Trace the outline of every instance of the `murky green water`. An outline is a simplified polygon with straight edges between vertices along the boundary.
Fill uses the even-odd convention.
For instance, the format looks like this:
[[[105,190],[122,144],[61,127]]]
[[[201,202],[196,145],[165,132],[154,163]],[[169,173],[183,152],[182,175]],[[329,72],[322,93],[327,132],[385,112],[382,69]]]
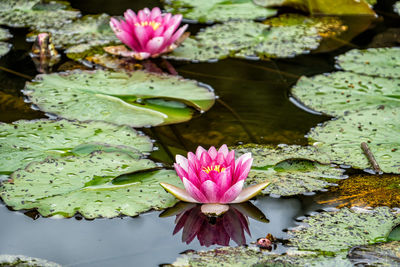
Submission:
[[[377,21],[372,28],[355,38],[352,43],[333,52],[300,56],[293,59],[266,61],[256,61],[228,59],[215,63],[192,64],[179,62],[171,62],[179,74],[186,78],[196,79],[213,87],[219,99],[211,110],[186,123],[143,130],[157,141],[158,150],[152,157],[167,163],[171,163],[173,154],[195,149],[199,145],[205,146],[226,144],[233,145],[250,142],[264,144],[307,144],[304,136],[310,128],[330,118],[304,111],[291,102],[288,91],[301,75],[311,75],[333,71],[333,57],[352,48],[363,48],[368,46],[376,36],[390,28],[399,26],[400,20],[390,13],[393,2],[384,0],[375,7],[379,15],[385,18]],[[54,219],[42,218],[33,212],[27,213],[10,211],[2,204],[0,210],[0,254],[20,254],[52,260],[66,266],[156,266],[160,264],[173,262],[181,252],[190,249],[202,249],[197,240],[188,245],[181,242],[181,232],[173,236],[174,218],[158,218],[159,212],[150,212],[134,218],[127,217],[110,219],[85,220],[78,217],[70,219]],[[316,204],[313,196],[302,196],[295,198],[260,198],[254,202],[266,215],[270,222],[266,224],[250,219],[251,237],[247,236],[247,243],[253,242],[269,233],[283,239],[287,236],[282,230],[296,225],[295,219],[327,207]],[[0,70],[0,96],[7,94],[20,97],[16,104],[0,107],[0,121],[11,122],[20,119],[32,119],[46,117],[43,113],[31,110],[29,104],[23,103],[21,91],[26,79],[17,75]],[[22,29],[12,29],[14,47],[12,52],[0,60],[0,65],[31,77],[37,74],[28,54],[31,45],[25,42],[26,31]],[[106,12],[112,15],[119,15],[128,8],[137,10],[147,6],[151,7],[159,5],[158,1],[97,0],[72,1],[72,6],[86,14]],[[379,40],[388,45],[396,45],[396,37],[387,35]],[[277,251],[285,251],[284,247],[279,245]]]

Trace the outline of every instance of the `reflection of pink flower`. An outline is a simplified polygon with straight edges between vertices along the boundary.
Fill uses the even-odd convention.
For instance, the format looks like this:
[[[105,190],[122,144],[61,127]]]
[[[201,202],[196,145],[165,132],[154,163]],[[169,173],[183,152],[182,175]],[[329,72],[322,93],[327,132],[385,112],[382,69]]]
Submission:
[[[177,215],[176,220],[176,226],[173,233],[174,234],[178,233],[183,227],[182,234],[182,241],[188,244],[192,242],[196,236],[201,245],[207,247],[215,244],[224,246],[228,246],[231,239],[239,245],[244,245],[246,241],[244,230],[250,235],[248,218],[232,206],[223,216],[217,218],[210,224],[210,218],[201,213],[201,209],[198,205],[193,208]]]
[[[129,55],[139,60],[151,57],[155,57],[159,55],[173,50],[178,45],[176,43],[185,31],[188,25],[178,28],[182,19],[182,15],[176,15],[172,16],[170,13],[162,14],[160,8],[156,7],[151,10],[151,11],[147,8],[139,11],[138,14],[129,9],[124,14],[124,20],[119,21],[115,18],[111,18],[110,25],[118,38],[126,45],[134,51]]]
[[[235,151],[229,151],[226,145],[222,145],[218,151],[212,146],[208,151],[200,146],[197,149],[196,154],[189,152],[187,158],[180,155],[176,156],[175,170],[182,181],[186,191],[172,185],[161,183],[164,188],[179,199],[187,202],[200,203],[238,203],[246,201],[258,194],[263,189],[269,184],[264,183],[249,187],[243,190],[243,186],[251,167],[252,161],[251,154],[247,153],[241,156],[235,161]]]

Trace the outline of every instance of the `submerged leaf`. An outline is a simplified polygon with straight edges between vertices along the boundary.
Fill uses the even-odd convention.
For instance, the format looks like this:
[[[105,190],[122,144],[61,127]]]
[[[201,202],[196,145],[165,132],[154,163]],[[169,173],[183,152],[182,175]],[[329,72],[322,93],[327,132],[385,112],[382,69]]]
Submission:
[[[155,74],[139,70],[131,73],[104,71],[78,71],[48,74],[38,76],[35,82],[27,83],[24,92],[41,110],[69,119],[77,119],[82,121],[91,120],[99,120],[128,125],[135,127],[162,125],[186,121],[192,118],[193,108],[201,112],[206,111],[214,104],[215,95],[208,87],[191,80],[186,80],[177,76]]]
[[[170,54],[166,56],[168,58],[197,61],[206,61],[225,58],[229,56],[242,58],[251,57],[267,58],[274,57],[282,58],[291,57],[308,52],[318,47],[323,36],[328,36],[334,32],[339,35],[343,30],[340,20],[336,18],[310,18],[300,15],[291,15],[283,15],[277,18],[269,19],[263,23],[259,23],[250,21],[234,21],[209,27],[199,33],[193,38],[188,38],[176,49]]]
[[[0,255],[0,266],[7,266],[26,267],[62,267],[59,264],[45,260],[21,255],[11,255],[4,254]]]
[[[66,2],[56,1],[47,2],[38,0],[2,0],[0,3],[0,24],[6,25],[12,27],[28,27],[32,29],[43,31],[50,29],[58,28],[70,22],[74,19],[80,16],[80,12],[76,10],[71,9]]]
[[[396,109],[383,108],[385,109],[374,109],[357,112],[341,117],[336,120],[332,120],[314,128],[308,135],[310,142],[319,142],[316,144],[321,152],[329,154],[333,162],[339,164],[345,164],[362,169],[371,167],[371,166],[360,146],[361,142],[366,142],[383,172],[390,173],[400,173],[400,141],[399,137],[400,127],[400,112]]]
[[[177,201],[174,197],[166,192],[158,183],[166,182],[176,185],[182,184],[174,171],[161,170],[154,171],[156,164],[150,160],[144,159],[136,159],[124,153],[106,152],[99,151],[83,157],[48,158],[42,162],[33,162],[24,169],[12,173],[10,182],[4,182],[0,188],[0,195],[6,204],[16,210],[25,209],[36,209],[44,216],[61,215],[67,217],[74,216],[77,211],[86,218],[107,217],[113,217],[121,215],[135,216],[151,209],[161,209],[173,206]]]
[[[400,176],[396,175],[368,175],[365,174],[361,175],[352,176],[348,179],[344,180],[338,182],[338,187],[331,188],[329,192],[319,196],[317,200],[319,204],[333,204],[339,208],[346,206],[347,207],[357,206],[358,207],[374,207],[385,206],[395,208],[400,206]]]
[[[271,146],[249,145],[244,146],[240,146],[235,150],[238,156],[247,152],[251,152],[254,160],[253,166],[246,181],[247,184],[256,184],[267,181],[271,183],[267,188],[262,191],[263,194],[271,194],[283,196],[288,196],[307,193],[324,189],[332,185],[330,181],[344,178],[343,174],[343,170],[318,163],[321,162],[330,162],[329,158],[325,154],[318,152],[314,147],[288,146],[282,146],[275,148]]]
[[[400,266],[400,257],[399,259],[400,251],[400,241],[393,241],[395,242],[384,243],[362,246],[358,246],[354,248],[349,252],[348,257],[351,262],[354,266]]]
[[[276,15],[276,10],[273,9],[261,8],[253,3],[252,0],[232,0],[228,1],[222,0],[209,0],[205,1],[201,0],[164,0],[166,11],[175,14],[183,14],[184,18],[187,19],[196,21],[203,23],[222,22],[235,19],[245,19],[250,20],[270,17]]]
[[[10,124],[0,123],[0,174],[8,174],[16,170],[25,166],[33,161],[39,161],[44,159],[48,156],[61,156],[73,153],[85,154],[82,151],[82,145],[86,146],[86,154],[98,150],[101,145],[101,150],[114,148],[117,151],[125,152],[137,157],[152,150],[152,143],[148,137],[142,136],[133,129],[126,126],[119,126],[103,122],[74,122],[63,120],[56,121],[44,120],[37,120],[35,121],[20,121]]]
[[[308,218],[303,222],[307,225],[302,225],[289,231],[289,244],[296,247],[301,250],[321,251],[331,253],[337,253],[357,245],[366,245],[386,241],[388,235],[393,228],[400,223],[400,217],[398,213],[394,213],[388,207],[380,207],[372,210],[361,210],[355,211],[345,208],[332,212],[323,212]]]

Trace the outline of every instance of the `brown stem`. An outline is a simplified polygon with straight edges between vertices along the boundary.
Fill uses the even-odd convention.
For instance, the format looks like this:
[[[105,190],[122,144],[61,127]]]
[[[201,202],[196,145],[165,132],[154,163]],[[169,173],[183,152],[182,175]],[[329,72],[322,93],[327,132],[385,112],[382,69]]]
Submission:
[[[367,143],[363,142],[361,144],[361,148],[362,148],[364,153],[368,159],[368,160],[373,167],[373,168],[377,174],[381,173],[381,169],[374,156]]]
[[[20,73],[4,67],[0,66],[0,70],[3,70],[4,71],[15,75],[26,79],[28,80],[32,80],[33,77],[31,77],[27,75]]]

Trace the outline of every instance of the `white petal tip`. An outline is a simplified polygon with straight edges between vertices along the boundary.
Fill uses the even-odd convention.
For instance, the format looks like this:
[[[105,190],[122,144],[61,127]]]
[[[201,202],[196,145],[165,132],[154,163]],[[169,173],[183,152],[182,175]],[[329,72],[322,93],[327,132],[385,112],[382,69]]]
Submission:
[[[160,184],[163,188],[174,196],[178,199],[182,201],[193,203],[198,203],[195,199],[190,196],[188,192],[185,191],[185,190],[170,184],[166,183],[160,183]]]

